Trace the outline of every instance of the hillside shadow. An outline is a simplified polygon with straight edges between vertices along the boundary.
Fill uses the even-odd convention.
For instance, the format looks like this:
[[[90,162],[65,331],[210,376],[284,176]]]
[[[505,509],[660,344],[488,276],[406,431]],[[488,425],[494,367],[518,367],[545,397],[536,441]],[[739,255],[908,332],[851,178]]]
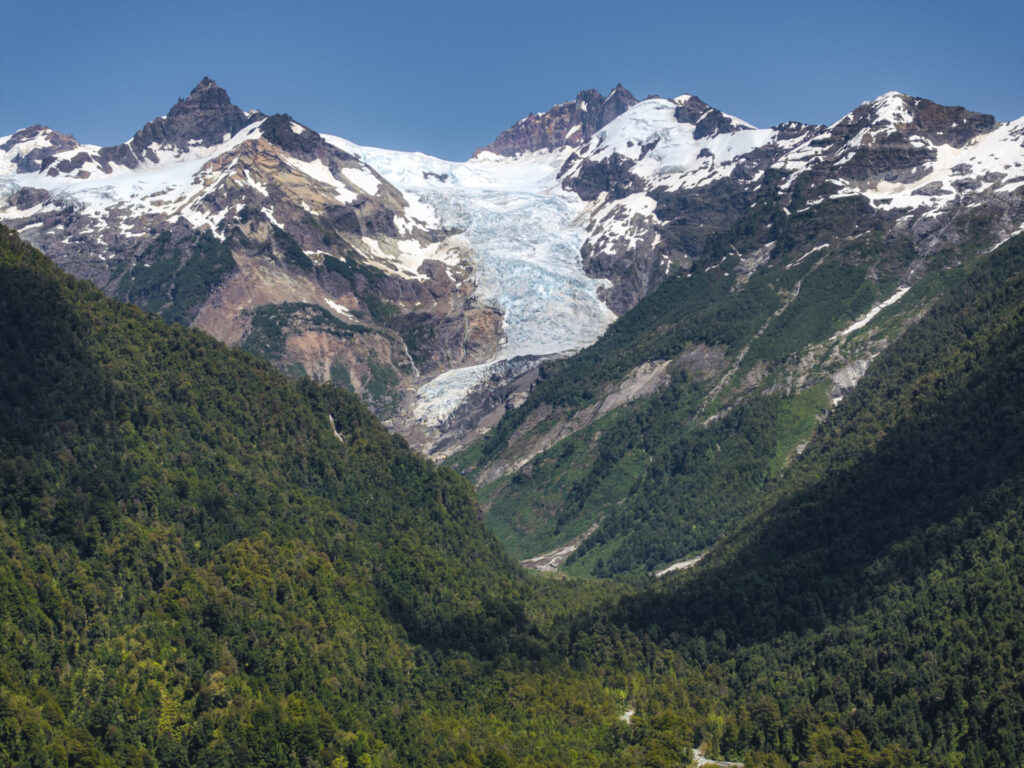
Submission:
[[[947,341],[930,361],[943,367],[913,370],[914,363],[890,358],[906,379],[897,386],[880,374],[864,380],[856,407],[842,413],[830,441],[821,441],[797,470],[806,480],[783,497],[722,546],[705,567],[620,604],[618,618],[634,630],[660,637],[676,632],[676,639],[703,637],[730,648],[769,641],[785,633],[818,630],[861,612],[894,586],[911,585],[944,556],[1019,505],[1024,491],[1024,340],[1019,309],[1007,332],[993,331],[975,318],[950,320],[959,333],[966,322],[968,336],[987,329],[988,335],[969,353]],[[888,408],[898,408],[906,415],[889,428],[873,448],[865,444],[863,435],[877,428]],[[1022,304],[1019,289],[1002,298],[1004,308]]]

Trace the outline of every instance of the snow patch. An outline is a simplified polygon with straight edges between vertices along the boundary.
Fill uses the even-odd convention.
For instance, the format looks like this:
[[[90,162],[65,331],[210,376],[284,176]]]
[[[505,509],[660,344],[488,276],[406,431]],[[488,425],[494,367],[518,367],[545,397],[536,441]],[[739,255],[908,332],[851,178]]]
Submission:
[[[828,243],[824,244],[821,244],[813,248],[786,266],[785,269],[788,270],[798,265],[814,253],[828,247]]]
[[[532,152],[510,158],[487,152],[461,164],[422,154],[361,147],[336,137],[324,136],[326,141],[359,158],[400,190],[407,202],[406,216],[453,233],[445,242],[425,246],[410,238],[393,242],[362,241],[375,257],[415,273],[424,258],[438,258],[450,262],[463,257],[473,266],[476,301],[499,311],[503,318],[504,343],[486,363],[449,371],[420,387],[415,414],[424,424],[437,424],[453,412],[473,388],[501,366],[519,357],[563,355],[595,342],[615,317],[596,293],[606,281],[592,279],[583,272],[580,250],[586,236],[577,219],[587,206],[574,194],[562,189],[557,174],[572,150]],[[637,200],[626,203],[647,211],[652,204]]]
[[[111,209],[130,201],[133,215],[160,213],[170,216],[179,215],[188,218],[196,213],[186,208],[206,192],[206,184],[198,177],[210,159],[230,151],[245,142],[257,138],[262,120],[245,128],[224,143],[213,147],[195,147],[184,153],[163,148],[153,148],[158,162],[144,161],[135,170],[113,164],[111,173],[104,173],[95,162],[85,164],[92,171],[87,179],[64,175],[50,176],[46,172],[8,174],[0,164],[0,170],[7,176],[5,180],[17,187],[27,187],[47,190],[55,200],[73,204],[86,216],[102,217]],[[56,155],[57,161],[74,157],[80,152],[97,153],[100,147],[83,145]]]
[[[373,173],[361,168],[344,168],[342,173],[348,181],[370,196],[377,194],[380,184],[378,179]]]
[[[672,572],[691,568],[701,561],[707,554],[706,552],[695,557],[676,562],[662,569],[655,572],[655,577],[660,578]]]
[[[342,305],[326,297],[324,301],[332,310],[350,319],[355,319],[350,310]]]
[[[846,336],[855,331],[865,326],[884,309],[896,303],[910,290],[910,286],[900,287],[891,297],[876,305],[854,322],[841,331],[830,338],[833,341]]]
[[[870,103],[875,113],[874,124],[886,122],[894,126],[904,125],[913,122],[913,116],[906,103],[906,96],[894,91],[885,93]]]
[[[599,162],[615,154],[636,162],[630,172],[648,181],[651,185],[671,189],[691,188],[731,175],[735,160],[773,140],[776,131],[769,129],[756,129],[741,120],[729,117],[741,130],[695,139],[693,125],[677,122],[674,111],[680,102],[666,99],[648,99],[635,105],[596,133],[580,156],[568,171],[568,177],[577,174],[584,162]]]
[[[312,161],[305,161],[285,155],[284,161],[290,166],[301,173],[331,188],[336,199],[342,203],[351,203],[358,199],[359,195],[348,185],[334,176],[328,166],[319,158]]]

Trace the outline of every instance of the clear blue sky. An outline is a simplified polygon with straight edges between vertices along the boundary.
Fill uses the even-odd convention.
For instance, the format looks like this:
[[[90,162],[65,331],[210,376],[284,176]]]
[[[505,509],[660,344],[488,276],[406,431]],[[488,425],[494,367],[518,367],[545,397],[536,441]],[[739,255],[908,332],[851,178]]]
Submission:
[[[1009,119],[1024,115],[1024,1],[931,2],[703,2],[508,0],[501,2],[316,2],[68,2],[29,3],[0,1],[0,135],[40,122],[90,143],[109,144],[126,140],[147,121],[164,113],[206,74],[215,79],[240,107],[287,113],[316,130],[340,135],[362,144],[421,151],[460,160],[521,117],[574,97],[583,88],[610,89],[619,81],[638,96],[691,94],[762,127],[792,119],[829,124],[865,100],[893,89]]]

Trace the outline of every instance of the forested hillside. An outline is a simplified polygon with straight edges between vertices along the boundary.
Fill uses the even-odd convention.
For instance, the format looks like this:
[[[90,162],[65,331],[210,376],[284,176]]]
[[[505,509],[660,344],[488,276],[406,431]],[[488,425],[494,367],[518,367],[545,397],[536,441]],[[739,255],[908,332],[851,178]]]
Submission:
[[[873,365],[859,387],[815,433],[803,454],[770,483],[752,513],[692,571],[646,582],[548,579],[518,571],[483,527],[469,483],[413,454],[346,392],[285,378],[265,363],[103,296],[65,275],[6,230],[0,230],[0,661],[0,764],[24,766],[684,766],[699,745],[709,757],[738,759],[750,766],[1015,766],[1024,761],[1024,614],[1022,507],[1024,496],[1024,237],[966,265],[944,297]]]
[[[860,232],[871,206],[855,198],[826,200],[812,210],[787,216],[778,198],[768,192],[729,230],[710,236],[690,271],[677,271],[615,323],[597,343],[568,359],[546,363],[527,400],[511,411],[480,442],[452,458],[452,464],[477,483],[490,526],[520,558],[552,548],[598,524],[566,566],[570,574],[603,576],[650,571],[707,549],[733,524],[754,508],[764,490],[813,434],[815,426],[854,386],[869,364],[943,293],[953,290],[958,275],[995,244],[981,236],[958,250],[947,250],[927,263],[916,256],[912,241],[876,217]],[[770,252],[761,243],[766,236],[772,240]]]
[[[511,671],[548,653],[547,644],[523,611],[528,583],[477,519],[478,510],[469,484],[449,470],[435,468],[383,429],[353,395],[333,388],[288,380],[265,363],[132,307],[107,300],[2,229],[0,243],[0,576],[0,764],[26,766],[476,765],[488,750],[510,764],[546,764],[567,748],[589,755],[588,764],[606,764],[622,747],[604,737],[619,726],[620,702],[591,677],[509,711],[507,687],[546,685]],[[504,658],[507,673],[487,679]],[[500,730],[492,723],[495,710],[504,712]],[[544,739],[526,738],[539,727]]]
[[[1016,237],[955,282],[953,291],[874,364],[851,397],[821,426],[805,453],[772,489],[768,501],[691,576],[673,580],[623,604],[615,619],[682,652],[693,662],[719,670],[723,685],[739,692],[764,748],[797,754],[808,745],[786,721],[802,712],[816,711],[826,724],[864,735],[868,744],[897,743],[911,749],[923,765],[1018,766],[1024,758],[1024,526],[1024,238]],[[738,718],[728,719],[714,740],[737,753],[750,744]]]

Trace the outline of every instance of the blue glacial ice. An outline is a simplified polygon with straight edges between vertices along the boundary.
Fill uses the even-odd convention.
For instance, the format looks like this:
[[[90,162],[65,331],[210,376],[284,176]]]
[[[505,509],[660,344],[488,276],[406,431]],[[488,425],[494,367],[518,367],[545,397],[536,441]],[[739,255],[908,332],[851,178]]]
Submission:
[[[564,158],[560,154],[540,153],[516,159],[488,156],[457,164],[417,153],[356,148],[366,162],[418,204],[413,209],[432,212],[433,220],[424,223],[460,233],[460,238],[470,246],[477,300],[502,312],[504,341],[492,359],[482,364],[449,370],[419,387],[415,415],[423,424],[436,425],[453,412],[475,386],[516,357],[563,355],[592,344],[616,317],[596,293],[606,281],[591,279],[582,270],[580,251],[585,232],[575,223],[586,207],[578,197],[561,189],[555,176]]]

